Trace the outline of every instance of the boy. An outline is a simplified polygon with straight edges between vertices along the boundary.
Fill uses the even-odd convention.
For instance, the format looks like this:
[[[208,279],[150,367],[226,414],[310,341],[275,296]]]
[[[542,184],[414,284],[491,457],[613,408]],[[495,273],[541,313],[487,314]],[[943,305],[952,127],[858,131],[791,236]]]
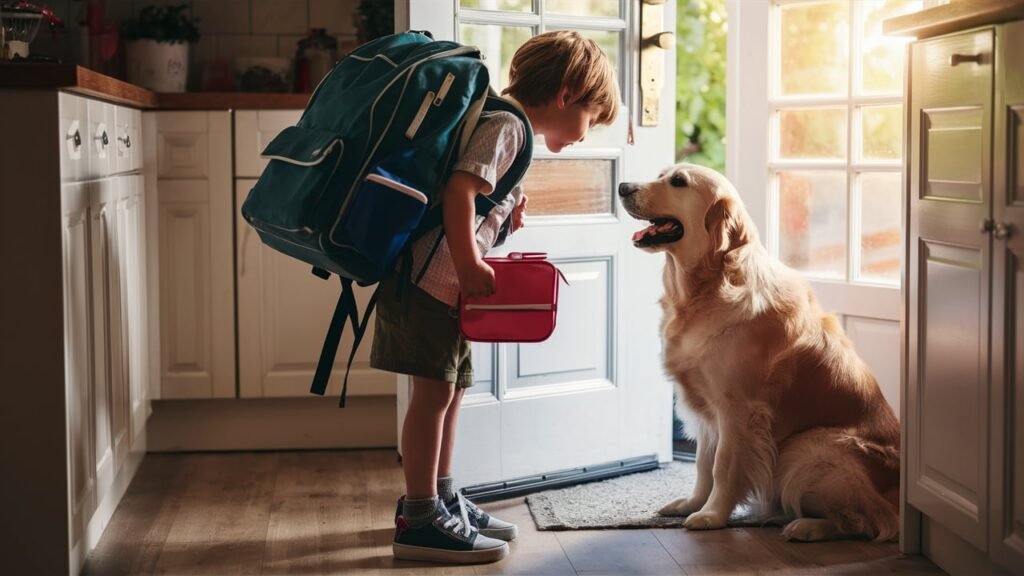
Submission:
[[[505,220],[512,217],[511,232],[522,227],[527,198],[518,186],[485,217],[475,215],[474,200],[478,194],[489,195],[523,146],[526,128],[543,135],[547,148],[553,153],[582,140],[593,125],[613,123],[618,111],[618,89],[615,73],[606,56],[595,43],[572,31],[556,31],[535,36],[518,49],[510,65],[510,84],[502,93],[522,108],[531,126],[525,126],[512,112],[483,114],[464,154],[455,165],[443,191],[443,241],[429,260],[442,228],[428,232],[413,244],[413,279],[423,273],[420,282],[401,291],[408,302],[397,301],[396,283],[405,281],[397,273],[384,280],[377,312],[371,366],[412,376],[413,391],[401,438],[406,495],[399,500],[393,548],[395,558],[441,562],[472,563],[497,561],[508,553],[508,544],[517,534],[516,526],[490,516],[455,493],[450,471],[458,412],[465,387],[473,385],[470,345],[460,334],[452,310],[456,306],[460,291],[468,296],[486,296],[495,292],[494,271],[481,259],[495,241]]]

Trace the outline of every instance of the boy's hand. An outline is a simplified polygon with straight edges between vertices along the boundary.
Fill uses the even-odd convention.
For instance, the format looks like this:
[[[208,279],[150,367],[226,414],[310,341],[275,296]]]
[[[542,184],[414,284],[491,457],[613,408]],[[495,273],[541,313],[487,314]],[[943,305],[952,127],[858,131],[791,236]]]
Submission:
[[[511,215],[512,221],[512,225],[511,232],[513,233],[524,227],[524,217],[528,199],[528,195],[523,194],[521,201],[514,208]]]
[[[486,297],[495,293],[495,274],[493,269],[485,262],[481,259],[477,259],[475,262],[461,269],[457,267],[456,271],[458,276],[461,291],[464,296],[471,298]]]

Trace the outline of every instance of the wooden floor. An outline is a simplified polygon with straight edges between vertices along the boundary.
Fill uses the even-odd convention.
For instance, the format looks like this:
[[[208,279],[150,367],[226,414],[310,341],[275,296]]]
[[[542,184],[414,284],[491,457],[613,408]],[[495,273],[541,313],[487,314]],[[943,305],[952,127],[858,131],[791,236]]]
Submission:
[[[895,545],[855,541],[812,544],[785,544],[777,529],[732,529],[709,532],[690,532],[678,529],[538,532],[523,498],[485,504],[484,509],[519,526],[521,536],[511,544],[511,554],[500,563],[478,566],[443,566],[393,560],[391,548],[395,500],[403,491],[402,473],[392,450],[181,454],[148,454],[85,569],[88,575],[141,574],[448,574],[457,575],[510,574],[562,575],[583,574],[779,574],[943,574],[921,557],[901,557]]]

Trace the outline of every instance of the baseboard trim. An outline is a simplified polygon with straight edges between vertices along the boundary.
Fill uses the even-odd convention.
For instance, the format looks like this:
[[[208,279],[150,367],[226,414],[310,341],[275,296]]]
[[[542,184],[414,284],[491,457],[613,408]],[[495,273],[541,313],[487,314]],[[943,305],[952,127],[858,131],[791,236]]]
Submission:
[[[656,454],[649,455],[595,465],[518,478],[500,482],[486,483],[465,487],[461,491],[466,497],[483,502],[521,496],[539,491],[607,479],[624,475],[656,469],[659,465]]]
[[[363,448],[396,447],[396,398],[392,396],[349,396],[345,408],[339,410],[336,397],[249,399],[168,400],[153,401],[153,411],[147,424],[148,452]]]

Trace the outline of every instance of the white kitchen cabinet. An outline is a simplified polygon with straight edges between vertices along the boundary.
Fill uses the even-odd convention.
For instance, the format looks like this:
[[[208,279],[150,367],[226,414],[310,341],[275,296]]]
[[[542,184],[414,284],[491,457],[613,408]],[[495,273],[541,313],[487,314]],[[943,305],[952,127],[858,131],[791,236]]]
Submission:
[[[218,112],[157,112],[157,178],[159,209],[161,388],[161,399],[236,397],[233,217],[230,111]]]
[[[1024,234],[1022,124],[1024,117],[1024,23],[1017,22],[918,41],[911,46],[908,118],[907,260],[905,426],[905,496],[908,513],[920,514],[920,534],[905,534],[903,538],[921,542],[921,551],[950,573],[1024,573],[1024,447],[1021,361],[1024,356],[1017,328],[1022,325],[1020,289]]]
[[[62,225],[63,276],[66,391],[67,397],[67,428],[69,494],[71,533],[72,542],[80,540],[86,523],[96,509],[95,422],[95,411],[93,407],[93,394],[91,313],[92,303],[90,237],[90,198],[88,186],[82,182],[62,185]]]
[[[245,110],[236,112],[235,123],[235,178],[259,178],[268,161],[260,157],[262,150],[284,129],[297,123],[303,110]]]
[[[237,268],[239,348],[239,391],[242,398],[267,397],[307,397],[326,333],[341,290],[341,285],[336,275],[325,281],[311,273],[311,266],[263,245],[256,232],[241,216],[241,204],[257,180],[239,178],[236,182],[237,216]],[[352,396],[394,394],[395,376],[369,368],[369,356],[373,334],[372,319],[354,361],[349,380],[348,393]],[[327,394],[336,396],[340,394],[353,338],[351,327],[346,325],[335,361]],[[376,287],[355,287],[357,303],[363,308]]]

